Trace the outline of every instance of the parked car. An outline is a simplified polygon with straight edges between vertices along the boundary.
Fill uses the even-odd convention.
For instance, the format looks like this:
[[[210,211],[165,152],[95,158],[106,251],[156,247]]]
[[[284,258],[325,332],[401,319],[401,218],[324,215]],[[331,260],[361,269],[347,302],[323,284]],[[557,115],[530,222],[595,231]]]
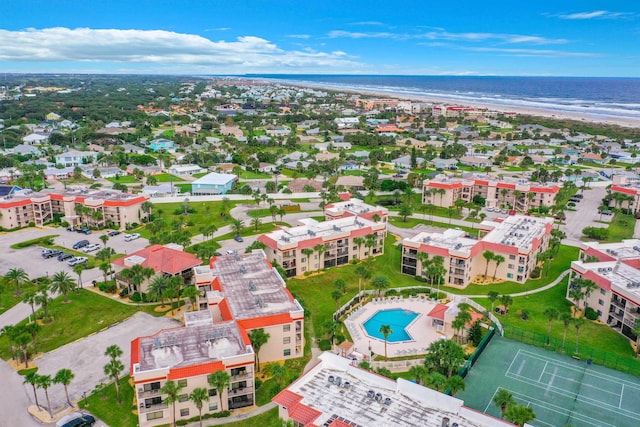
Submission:
[[[485,209],[489,212],[493,212],[494,210],[494,208],[492,207],[488,207]]]
[[[573,197],[577,198],[582,199],[584,198],[584,194],[580,193],[576,194]]]
[[[118,235],[122,233],[121,232],[116,230],[113,230],[107,233],[107,234],[109,237],[113,237]]]
[[[77,242],[71,247],[74,249],[81,249],[89,245],[89,241],[87,240],[82,240]]]
[[[234,240],[237,242],[243,242],[243,238],[239,235],[235,235],[237,236],[234,236]]]
[[[63,253],[61,250],[54,249],[42,254],[43,258],[48,259],[53,257],[57,257],[59,255]]]
[[[59,262],[60,261],[65,261],[70,259],[74,257],[72,254],[66,253],[62,252],[64,253],[59,254],[57,258]]]
[[[77,412],[67,415],[62,418],[56,423],[56,427],[90,427],[94,425],[96,420],[92,415],[80,412]]]
[[[612,215],[612,212],[608,210],[603,210],[601,213],[604,215]]]
[[[71,266],[73,266],[79,264],[83,264],[89,261],[87,257],[74,257],[68,261],[68,265]]]
[[[92,252],[97,250],[100,249],[101,245],[97,244],[90,244],[82,249],[83,252],[86,253]]]
[[[87,235],[92,233],[91,229],[90,229],[86,227],[83,227],[76,230],[78,233],[85,234]]]
[[[232,250],[226,250],[226,254],[231,255],[232,255],[236,253],[236,251]]]
[[[140,234],[136,233],[131,233],[133,234],[126,234],[124,237],[125,242],[128,242],[140,238]]]

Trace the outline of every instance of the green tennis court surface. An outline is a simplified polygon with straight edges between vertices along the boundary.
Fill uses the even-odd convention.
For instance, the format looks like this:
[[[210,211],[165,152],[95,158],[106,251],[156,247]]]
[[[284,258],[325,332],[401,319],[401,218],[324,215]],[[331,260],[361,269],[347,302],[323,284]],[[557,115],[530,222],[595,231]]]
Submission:
[[[491,402],[499,387],[510,391],[517,403],[531,406],[537,417],[530,425],[544,427],[595,427],[636,427],[640,425],[640,379],[623,373],[542,349],[495,336],[466,377],[466,390],[458,395],[468,407],[499,417],[501,411]]]

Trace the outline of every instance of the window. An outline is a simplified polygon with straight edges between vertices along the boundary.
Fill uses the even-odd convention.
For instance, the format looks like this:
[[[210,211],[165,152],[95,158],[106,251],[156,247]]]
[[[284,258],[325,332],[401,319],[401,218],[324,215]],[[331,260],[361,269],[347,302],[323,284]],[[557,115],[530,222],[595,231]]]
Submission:
[[[160,390],[161,386],[160,387],[160,382],[154,382],[152,383],[148,383],[143,385],[144,392],[145,391]]]
[[[514,269],[515,267],[515,265],[513,264],[508,264],[508,269]]]
[[[286,324],[284,325],[283,326],[283,332],[290,332],[291,328],[291,325],[290,324]]]
[[[607,294],[606,293],[606,292],[605,290],[601,288],[600,290],[600,294],[603,295]]]
[[[285,349],[282,356],[287,357],[291,355],[291,349]]]
[[[187,379],[179,379],[177,383],[178,387],[187,387]]]
[[[306,256],[305,258],[304,256],[301,260],[302,264],[303,263],[307,262]]]
[[[188,394],[185,393],[178,396],[178,401],[181,402],[186,402],[188,399]]]
[[[599,298],[598,303],[599,305],[603,306],[604,304],[604,300],[600,299]]]
[[[516,258],[516,256],[514,255],[509,255],[509,260],[515,260]]]
[[[514,275],[513,273],[507,273],[507,278],[511,279],[515,276]]]
[[[189,416],[189,409],[187,408],[183,409],[180,409],[180,415],[181,417],[185,417]]]
[[[217,390],[215,389],[209,389],[208,391],[208,395],[211,397],[213,397],[217,396]]]
[[[289,337],[284,337],[283,342],[283,344],[290,344],[291,340],[291,338]]]
[[[147,414],[147,421],[149,421],[163,418],[163,411],[157,411],[155,412],[151,412]]]
[[[208,410],[211,412],[213,411],[217,411],[218,409],[218,404],[216,403],[211,403]]]

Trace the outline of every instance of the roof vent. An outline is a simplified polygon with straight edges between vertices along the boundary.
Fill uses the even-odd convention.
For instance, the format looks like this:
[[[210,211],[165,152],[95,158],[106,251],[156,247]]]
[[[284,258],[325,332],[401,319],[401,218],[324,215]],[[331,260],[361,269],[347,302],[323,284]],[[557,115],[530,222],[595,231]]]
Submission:
[[[343,386],[345,389],[349,389],[351,385],[352,384],[348,381],[345,381],[343,385]]]
[[[457,243],[455,246],[456,251],[457,250],[461,248],[462,246],[462,244],[461,243]]]
[[[608,267],[607,270],[609,272],[613,271],[613,268],[612,267]]]
[[[255,283],[252,281],[249,282],[249,287],[250,291],[255,292],[257,289]]]
[[[367,398],[372,399],[375,397],[375,391],[373,390],[368,390],[367,394]]]
[[[336,386],[340,386],[342,382],[342,378],[339,376],[338,375],[335,379],[335,382],[334,382]]]
[[[242,274],[246,274],[247,273],[247,269],[245,265],[241,265],[240,268],[240,270]]]
[[[390,406],[392,402],[391,398],[387,397],[386,399],[385,397],[384,404],[388,406],[389,404]]]
[[[259,308],[263,308],[265,307],[265,303],[264,302],[260,296],[259,295],[256,299],[256,304]]]
[[[335,378],[334,377],[333,375],[329,375],[328,378],[328,382],[330,383],[334,383]]]
[[[378,393],[375,394],[375,400],[379,402],[382,401],[382,394],[378,392]]]

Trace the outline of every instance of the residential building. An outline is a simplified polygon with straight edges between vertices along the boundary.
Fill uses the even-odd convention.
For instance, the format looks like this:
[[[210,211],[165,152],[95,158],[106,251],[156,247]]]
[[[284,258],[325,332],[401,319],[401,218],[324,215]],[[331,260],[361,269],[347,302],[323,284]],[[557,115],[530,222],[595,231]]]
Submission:
[[[266,252],[268,258],[271,262],[283,267],[287,277],[297,276],[307,271],[313,271],[347,264],[354,259],[363,259],[369,256],[377,256],[382,254],[384,250],[384,239],[386,235],[386,221],[375,222],[356,215],[344,217],[329,221],[319,222],[311,218],[299,220],[302,225],[293,227],[282,227],[257,238],[267,246]],[[368,235],[376,236],[370,240],[369,247],[365,244]],[[356,243],[355,238],[364,240],[360,244]]]
[[[87,164],[93,163],[97,160],[98,154],[97,152],[72,150],[68,151],[55,156],[55,160],[56,164],[62,165],[66,167],[72,167],[81,166]]]
[[[325,206],[324,213],[327,221],[345,217],[355,216],[376,222],[387,222],[389,212],[387,208],[380,206],[376,206],[370,205],[359,199],[350,197],[349,193],[343,193],[347,199],[340,202],[331,203]]]
[[[196,180],[191,183],[192,188],[191,195],[214,195],[225,194],[232,189],[234,184],[237,180],[237,176],[232,174],[221,174],[214,172],[212,172]]]
[[[69,190],[62,192],[37,192],[21,189],[5,195],[0,194],[0,228],[9,229],[26,227],[32,222],[37,226],[42,226],[53,219],[53,215],[60,214],[63,220],[73,225],[87,224],[91,226],[100,227],[108,224],[119,229],[124,229],[127,224],[139,223],[143,215],[141,206],[148,198],[142,195],[133,195],[110,190]]]
[[[467,202],[472,202],[476,196],[485,200],[485,207],[504,208],[509,207],[521,211],[526,211],[532,208],[538,208],[542,206],[549,207],[553,206],[556,197],[561,187],[555,183],[547,184],[534,183],[526,180],[508,179],[509,178],[495,179],[488,176],[475,175],[469,178],[448,177],[444,175],[439,175],[432,179],[423,182],[423,203],[443,207],[453,206],[456,200],[461,199]]]
[[[341,188],[339,187],[343,187],[349,191],[361,191],[365,190],[364,181],[365,183],[365,178],[362,176],[346,175],[342,175],[344,176],[339,176],[335,183],[336,187]]]
[[[258,356],[261,363],[297,358],[303,356],[304,340],[304,310],[297,300],[293,298],[281,276],[268,260],[263,250],[255,250],[250,253],[218,256],[211,259],[209,266],[194,267],[196,285],[201,292],[197,302],[200,311],[208,311],[215,322],[234,321],[248,334],[257,329],[263,329],[269,336],[269,340],[261,348]]]
[[[206,170],[197,165],[193,164],[182,164],[178,165],[173,165],[166,170],[170,174],[182,176],[183,175],[192,175],[200,173],[207,171]]]
[[[162,150],[169,152],[175,151],[174,150],[174,141],[169,140],[164,138],[159,138],[161,139],[156,139],[151,141],[149,144],[149,149],[156,152]]]
[[[193,402],[188,399],[189,394],[196,388],[207,388],[210,400],[203,403],[202,414],[214,413],[253,405],[255,401],[254,370],[254,352],[246,332],[234,321],[213,323],[207,312],[186,313],[185,318],[187,326],[162,330],[152,335],[137,338],[131,342],[131,353],[130,374],[133,381],[139,422],[140,427],[149,427],[169,424],[173,422],[173,407],[175,403],[175,420],[188,419],[198,415],[199,411]],[[212,373],[226,371],[230,377],[230,383],[220,397],[215,387],[209,384],[208,378]],[[181,387],[177,402],[169,404],[162,389],[169,380]]]
[[[352,360],[326,351],[319,356],[317,364],[272,399],[278,406],[280,418],[297,426],[315,426],[338,427],[358,426],[437,427],[453,426],[476,427],[505,427],[514,425],[507,422],[465,407],[462,400],[436,391],[401,378],[393,380],[361,368],[353,364]]]
[[[487,272],[497,279],[525,283],[537,263],[537,255],[547,249],[554,220],[547,218],[537,218],[520,215],[515,215],[493,221],[483,221],[479,226],[479,231],[482,237],[477,239],[467,235],[463,230],[449,229],[443,232],[422,232],[410,238],[402,239],[402,248],[401,271],[405,274],[423,276],[423,269],[417,252],[427,253],[430,257],[439,256],[444,259],[444,283],[465,288],[474,278]],[[502,263],[488,262],[483,255],[484,251],[490,251],[505,258]]]
[[[179,245],[164,245],[155,244],[112,261],[118,272],[125,268],[129,268],[136,264],[153,269],[156,275],[162,275],[168,277],[180,275],[186,284],[191,283],[193,276],[193,268],[202,264],[201,260],[195,255],[190,253],[184,252]],[[134,292],[146,293],[148,289],[149,280],[145,280],[141,285],[140,289],[133,289]]]
[[[640,179],[636,177],[632,177],[624,175],[615,175],[612,177],[613,183],[610,189],[611,192],[614,197],[611,203],[622,208],[629,209],[635,213],[640,212]],[[620,195],[624,195],[628,197],[620,197]],[[615,200],[619,198],[619,201]]]
[[[372,110],[378,108],[386,108],[395,109],[400,101],[397,99],[383,98],[378,99],[357,99],[355,102],[356,107],[362,108],[366,110]]]

